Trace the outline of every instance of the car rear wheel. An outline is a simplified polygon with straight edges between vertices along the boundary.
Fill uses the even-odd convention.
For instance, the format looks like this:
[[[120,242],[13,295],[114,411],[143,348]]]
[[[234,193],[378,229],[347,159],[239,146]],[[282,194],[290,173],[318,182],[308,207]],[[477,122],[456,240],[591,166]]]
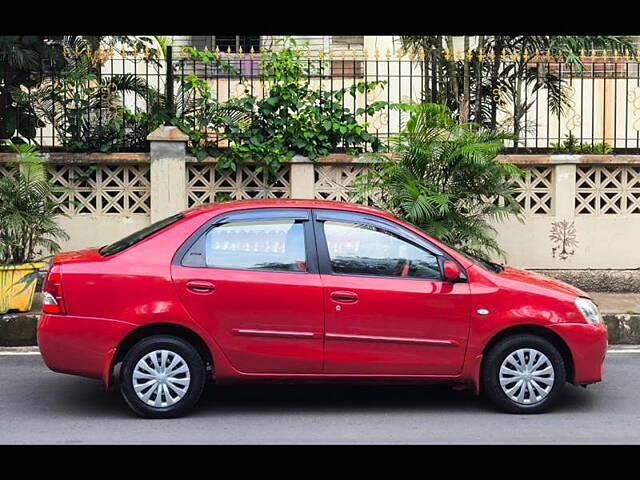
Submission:
[[[542,337],[529,334],[521,334],[506,338],[495,344],[487,354],[483,363],[482,380],[483,392],[498,408],[506,412],[523,414],[540,413],[550,408],[557,399],[566,380],[566,370],[562,356],[555,346]]]
[[[201,396],[205,381],[205,367],[202,358],[193,346],[180,338],[166,335],[157,335],[141,340],[131,348],[124,358],[120,378],[120,391],[125,401],[134,412],[145,418],[169,418],[181,416],[193,408]]]

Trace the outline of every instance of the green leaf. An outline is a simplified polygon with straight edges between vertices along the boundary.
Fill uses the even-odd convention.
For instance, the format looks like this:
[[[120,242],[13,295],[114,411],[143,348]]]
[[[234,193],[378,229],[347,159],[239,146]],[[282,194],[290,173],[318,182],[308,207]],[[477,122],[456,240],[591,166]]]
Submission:
[[[192,153],[194,153],[196,158],[198,161],[202,161],[204,159],[208,156],[206,150],[202,149],[197,149]]]

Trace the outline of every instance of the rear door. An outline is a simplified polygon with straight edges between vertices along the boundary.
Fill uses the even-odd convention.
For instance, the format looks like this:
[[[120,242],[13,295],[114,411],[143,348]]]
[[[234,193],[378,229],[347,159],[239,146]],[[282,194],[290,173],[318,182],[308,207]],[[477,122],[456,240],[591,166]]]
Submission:
[[[326,316],[325,323],[325,374],[425,375],[454,375],[461,371],[465,354],[470,318],[470,290],[467,282],[451,283],[442,279],[442,263],[446,254],[424,239],[392,222],[370,215],[328,210],[315,210],[316,229],[321,277],[323,285]]]
[[[308,209],[255,209],[224,215],[205,225],[189,239],[176,255],[172,267],[172,276],[180,298],[195,321],[210,331],[234,367],[243,372],[260,373],[321,373],[323,360],[323,301],[310,213]]]

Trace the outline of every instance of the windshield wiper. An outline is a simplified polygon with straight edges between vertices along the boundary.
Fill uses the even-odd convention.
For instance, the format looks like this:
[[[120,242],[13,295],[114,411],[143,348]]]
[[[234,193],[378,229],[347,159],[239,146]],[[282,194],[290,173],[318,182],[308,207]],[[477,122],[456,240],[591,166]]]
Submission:
[[[501,273],[505,268],[501,265],[478,256],[467,252],[463,252],[473,260],[486,268],[491,271],[497,273]]]
[[[504,266],[500,264],[493,262],[487,261],[487,263],[491,265],[495,271],[497,273],[501,273],[503,270],[504,272]]]

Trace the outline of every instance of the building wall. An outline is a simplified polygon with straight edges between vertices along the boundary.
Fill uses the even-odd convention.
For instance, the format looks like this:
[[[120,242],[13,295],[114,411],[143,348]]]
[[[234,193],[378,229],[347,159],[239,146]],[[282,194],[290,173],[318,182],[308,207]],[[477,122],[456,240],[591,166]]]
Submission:
[[[345,50],[361,50],[365,39],[371,37],[357,36],[333,36],[329,35],[309,36],[301,36],[291,35],[290,37],[296,41],[299,46],[307,44],[312,52],[325,51],[332,49],[338,52]],[[268,50],[273,49],[277,44],[278,40],[284,39],[284,36],[275,36],[265,35],[260,38],[261,48]],[[194,46],[194,41],[193,36],[173,36],[172,40],[174,47],[178,50],[185,46]],[[215,38],[212,34],[211,45],[215,48]]]

